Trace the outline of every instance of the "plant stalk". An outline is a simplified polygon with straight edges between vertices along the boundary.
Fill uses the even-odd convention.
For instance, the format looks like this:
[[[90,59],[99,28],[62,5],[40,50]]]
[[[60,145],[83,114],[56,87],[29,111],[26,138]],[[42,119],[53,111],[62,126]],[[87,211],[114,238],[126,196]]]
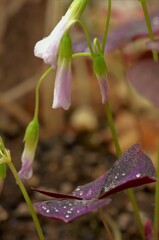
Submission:
[[[27,192],[24,185],[17,172],[12,162],[10,161],[11,162],[7,162],[7,163],[15,178],[23,195],[32,217],[40,240],[44,240],[45,239],[43,233],[38,219],[32,204]]]
[[[153,32],[151,23],[148,11],[147,6],[146,0],[140,0],[144,14],[147,27],[150,39],[151,40],[153,41],[154,39],[154,34]],[[158,61],[158,54],[156,50],[152,50],[153,58],[155,62]]]
[[[48,74],[52,71],[52,67],[51,67],[47,69],[39,79],[36,86],[35,95],[35,107],[34,118],[37,118],[38,120],[39,105],[39,89],[42,81],[47,75],[48,77]]]
[[[117,134],[114,123],[112,115],[110,108],[109,103],[106,104],[106,109],[107,119],[111,130],[112,136],[116,151],[118,157],[120,157],[122,153],[121,148],[119,143]],[[139,212],[138,206],[135,198],[133,190],[131,188],[127,190],[128,196],[132,205],[134,213],[137,223],[139,230],[143,240],[145,239],[144,234],[144,229],[141,218]]]
[[[106,43],[107,38],[108,34],[109,27],[110,23],[111,9],[111,0],[108,0],[108,4],[107,17],[105,27],[103,38],[102,45],[102,51],[103,55],[104,55]]]

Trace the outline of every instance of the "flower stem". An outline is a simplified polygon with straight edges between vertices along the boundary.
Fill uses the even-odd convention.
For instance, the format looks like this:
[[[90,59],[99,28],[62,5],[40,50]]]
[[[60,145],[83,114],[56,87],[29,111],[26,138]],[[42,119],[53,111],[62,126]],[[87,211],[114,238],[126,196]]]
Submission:
[[[151,23],[148,11],[147,6],[146,0],[140,0],[144,14],[147,27],[150,39],[153,41],[154,39],[154,34],[153,32]],[[154,61],[158,61],[158,54],[156,50],[153,50],[152,53],[153,53],[153,57]]]
[[[113,240],[113,237],[111,232],[107,224],[107,222],[105,218],[105,216],[103,212],[103,210],[104,209],[100,208],[97,210],[99,211],[99,215],[103,223],[107,237],[107,240]]]
[[[82,28],[85,34],[88,45],[88,46],[90,50],[91,55],[93,56],[94,54],[92,46],[90,37],[87,27],[83,21],[81,20],[73,20],[71,24],[78,23]]]
[[[34,118],[38,118],[39,106],[39,90],[42,80],[52,71],[52,67],[51,67],[47,69],[42,75],[39,79],[36,86],[35,97],[35,107]]]
[[[38,219],[33,207],[30,199],[24,185],[19,176],[12,162],[10,161],[11,162],[7,162],[7,163],[13,174],[20,188],[25,200],[27,204],[33,219],[36,229],[38,233],[39,237],[40,240],[44,240],[45,239],[43,233]]]
[[[108,102],[106,105],[106,110],[107,118],[111,131],[113,139],[115,146],[116,152],[118,157],[120,157],[122,153],[121,148],[119,144],[117,133],[115,128],[113,119],[109,104]],[[140,233],[143,239],[144,239],[144,229],[139,212],[139,211],[136,200],[134,194],[133,190],[131,189],[129,189],[127,190],[129,198],[133,208],[134,213],[138,226]]]
[[[118,158],[119,157],[123,154],[122,153],[119,143],[116,131],[114,124],[113,118],[112,115],[110,108],[110,107],[109,103],[106,103],[106,106],[105,106],[107,118],[112,135],[113,139],[113,140],[115,147]]]
[[[80,52],[81,53],[76,53],[72,55],[72,58],[81,57],[91,57],[91,54],[90,53],[86,53]]]
[[[155,199],[155,203],[154,218],[154,240],[158,240],[159,228],[159,181],[157,181],[156,184]],[[157,169],[156,176],[158,180],[159,178],[159,147],[158,149],[158,158],[157,165]]]
[[[104,54],[106,42],[109,28],[110,21],[111,11],[111,0],[108,0],[108,4],[107,17],[105,27],[103,38],[102,45],[102,53]]]

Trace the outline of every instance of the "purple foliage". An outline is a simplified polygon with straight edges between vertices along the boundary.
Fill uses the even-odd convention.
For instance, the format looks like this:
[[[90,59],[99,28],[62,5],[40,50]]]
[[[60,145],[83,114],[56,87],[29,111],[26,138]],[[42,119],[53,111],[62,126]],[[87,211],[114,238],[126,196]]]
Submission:
[[[159,99],[158,95],[159,89],[159,77],[158,79],[159,73],[159,67],[158,62],[154,62],[154,61],[150,59],[148,60],[144,60],[139,62],[133,66],[128,70],[127,75],[128,80],[132,85],[140,94],[146,98],[156,106],[159,107]]]
[[[109,204],[111,200],[112,199],[107,198],[106,199],[88,200],[62,200],[60,201],[54,200],[42,202],[35,205],[38,209],[42,215],[47,216],[47,217],[59,220],[66,222],[69,222],[89,212],[97,209]]]
[[[145,19],[133,21],[135,20],[133,19],[134,20],[127,23],[113,31],[109,33],[107,40],[106,48],[105,51],[108,52],[121,48],[125,46],[132,41],[137,39],[149,36],[147,28],[145,21]],[[88,49],[86,40],[83,40],[79,41],[79,40],[73,43],[73,51],[77,53],[78,52],[85,52],[89,51]],[[153,31],[156,36],[159,32],[159,12],[154,12],[156,13],[151,14],[150,19],[151,17],[151,22]]]
[[[68,195],[48,192],[41,190],[34,190],[43,194],[56,198],[61,198],[42,202],[36,204],[36,207],[42,215],[52,218],[64,221],[65,222],[69,222],[89,212],[107,205],[110,203],[110,199],[106,198],[108,196],[112,194],[131,187],[135,187],[143,184],[155,182],[156,180],[153,176],[155,171],[152,163],[150,159],[140,148],[139,144],[135,144],[124,153],[115,163],[110,170],[103,175],[98,178],[94,181],[89,183],[82,186],[78,186],[72,193]]]

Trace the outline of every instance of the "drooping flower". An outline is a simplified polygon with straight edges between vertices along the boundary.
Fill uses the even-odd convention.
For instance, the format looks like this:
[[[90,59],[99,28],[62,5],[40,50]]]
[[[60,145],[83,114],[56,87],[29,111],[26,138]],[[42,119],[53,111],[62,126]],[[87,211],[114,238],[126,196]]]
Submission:
[[[29,124],[27,128],[25,133],[24,140],[25,144],[24,149],[21,160],[22,162],[22,166],[19,172],[19,174],[20,178],[24,180],[25,179],[29,179],[32,175],[33,172],[32,167],[33,162],[37,145],[38,139],[39,130],[39,126],[37,118],[34,118]]]
[[[35,56],[43,59],[45,63],[50,65],[54,68],[56,67],[57,57],[59,45],[62,37],[65,32],[67,31],[74,20],[78,20],[85,8],[89,1],[90,0],[74,0],[73,2],[66,13],[50,34],[50,35],[43,39],[37,42],[35,46],[34,51]]]
[[[102,102],[103,104],[107,102],[108,100],[109,88],[107,78],[107,71],[106,64],[104,58],[104,56],[99,52],[97,53],[95,53],[93,57],[93,66],[94,72],[97,78],[99,85],[101,93],[102,98]]]
[[[105,206],[109,204],[111,200],[107,197],[112,194],[128,188],[135,187],[148,183],[154,182],[157,180],[153,177],[155,170],[152,163],[149,157],[143,152],[138,144],[135,144],[124,153],[115,163],[110,170],[103,175],[99,177],[94,181],[82,186],[77,187],[71,194],[63,194],[34,189],[36,191],[43,194],[54,198],[54,199],[42,202],[36,203],[35,207],[36,207],[41,214],[47,217],[59,220],[66,222],[69,222],[89,212]]]
[[[57,71],[55,80],[54,93],[53,108],[57,108],[62,107],[66,110],[70,107],[71,103],[71,99],[72,81],[71,65],[72,55],[72,46],[71,39],[68,33],[65,33],[62,38],[60,43],[59,50],[58,60]]]

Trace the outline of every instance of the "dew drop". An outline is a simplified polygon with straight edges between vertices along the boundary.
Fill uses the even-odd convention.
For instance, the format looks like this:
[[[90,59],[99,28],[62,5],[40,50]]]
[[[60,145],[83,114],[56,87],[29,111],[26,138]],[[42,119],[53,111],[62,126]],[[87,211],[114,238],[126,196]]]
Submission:
[[[64,216],[67,218],[69,218],[69,215]]]
[[[142,175],[139,173],[135,175],[137,176],[136,177],[138,178]]]

